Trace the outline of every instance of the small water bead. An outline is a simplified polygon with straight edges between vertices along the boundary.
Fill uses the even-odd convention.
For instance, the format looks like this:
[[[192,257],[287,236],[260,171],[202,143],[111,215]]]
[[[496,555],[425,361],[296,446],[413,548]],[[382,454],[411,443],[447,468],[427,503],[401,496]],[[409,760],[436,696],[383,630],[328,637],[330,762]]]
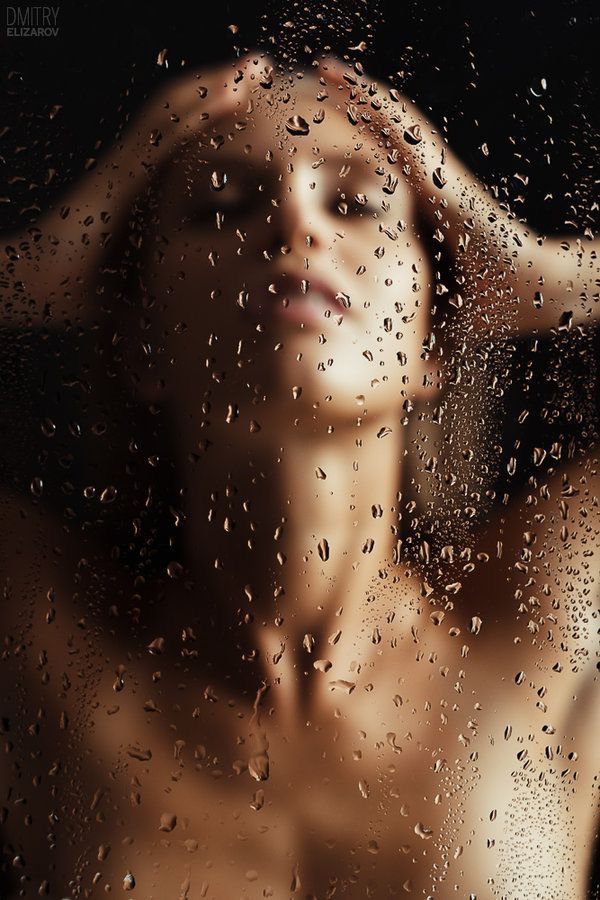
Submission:
[[[541,98],[545,93],[547,89],[547,82],[546,78],[542,77],[538,80],[537,78],[529,87],[529,90],[532,95],[537,98]]]
[[[56,431],[56,426],[54,422],[49,418],[45,418],[41,423],[41,430],[45,437],[51,438],[55,435]]]
[[[211,188],[216,191],[220,191],[223,190],[227,183],[228,180],[227,173],[215,170],[211,174],[210,182],[211,184]]]
[[[176,814],[168,812],[161,813],[159,828],[160,831],[169,833],[173,831],[177,824],[177,818]]]
[[[31,481],[30,486],[30,490],[33,495],[38,498],[42,496],[44,488],[44,484],[43,479],[39,476],[34,476]]]

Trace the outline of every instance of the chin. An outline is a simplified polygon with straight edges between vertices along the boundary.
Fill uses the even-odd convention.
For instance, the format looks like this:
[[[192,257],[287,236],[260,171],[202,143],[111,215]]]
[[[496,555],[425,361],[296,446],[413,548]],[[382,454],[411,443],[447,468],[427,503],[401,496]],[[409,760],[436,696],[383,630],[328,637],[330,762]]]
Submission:
[[[326,425],[355,424],[359,417],[389,414],[393,420],[400,417],[400,387],[385,376],[381,368],[378,372],[365,360],[353,362],[351,357],[345,360],[334,359],[334,364],[319,371],[318,367],[323,358],[319,355],[304,353],[300,361],[288,357],[269,380],[273,387],[266,394],[273,413],[286,419],[317,420]]]

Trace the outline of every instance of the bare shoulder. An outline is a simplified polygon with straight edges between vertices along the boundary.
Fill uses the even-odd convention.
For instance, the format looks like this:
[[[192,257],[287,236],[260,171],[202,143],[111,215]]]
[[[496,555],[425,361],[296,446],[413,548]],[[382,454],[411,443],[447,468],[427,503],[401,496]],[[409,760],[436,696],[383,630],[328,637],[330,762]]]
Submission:
[[[577,736],[582,745],[594,740],[600,726],[600,707],[595,696],[598,678],[598,636],[600,621],[600,473],[597,456],[592,456],[560,466],[542,478],[532,479],[525,492],[508,508],[502,524],[506,571],[509,578],[514,614],[511,626],[521,645],[529,647],[530,656],[545,675],[548,686],[553,685],[557,698],[561,695],[565,714],[565,731]],[[583,755],[589,759],[594,758],[591,752]]]
[[[509,583],[519,609],[524,610],[529,604],[534,612],[544,607],[559,626],[567,629],[572,636],[578,635],[589,647],[596,646],[595,630],[600,594],[600,468],[595,457],[589,456],[580,461],[558,466],[529,480],[525,488],[515,495],[491,524],[484,539],[491,546],[498,563],[491,568],[495,581],[500,570]]]

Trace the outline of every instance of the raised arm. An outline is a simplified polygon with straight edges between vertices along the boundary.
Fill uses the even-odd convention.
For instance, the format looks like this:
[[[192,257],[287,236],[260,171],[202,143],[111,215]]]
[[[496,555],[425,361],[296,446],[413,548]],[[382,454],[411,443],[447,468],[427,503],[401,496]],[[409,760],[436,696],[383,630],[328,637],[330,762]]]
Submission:
[[[198,134],[220,117],[238,111],[245,113],[249,87],[265,67],[265,59],[258,56],[212,71],[206,76],[196,72],[187,74],[168,84],[149,100],[126,131],[121,141],[98,165],[72,186],[58,207],[47,212],[39,223],[25,232],[5,240],[5,259],[0,286],[2,305],[0,316],[3,324],[14,327],[60,324],[62,319],[87,318],[88,310],[80,308],[85,301],[85,287],[97,277],[99,265],[105,257],[107,244],[126,222],[136,197],[153,175],[171,156],[178,146]]]
[[[338,91],[357,130],[370,132],[388,151],[389,174],[406,177],[418,198],[422,212],[431,224],[434,239],[453,261],[458,277],[458,301],[473,305],[484,314],[483,325],[487,325],[485,314],[506,308],[505,333],[521,334],[598,321],[600,310],[598,287],[600,283],[599,242],[586,236],[544,239],[495,198],[453,153],[440,133],[413,103],[388,86],[377,84],[334,61],[327,61],[322,68],[324,81],[334,90]]]

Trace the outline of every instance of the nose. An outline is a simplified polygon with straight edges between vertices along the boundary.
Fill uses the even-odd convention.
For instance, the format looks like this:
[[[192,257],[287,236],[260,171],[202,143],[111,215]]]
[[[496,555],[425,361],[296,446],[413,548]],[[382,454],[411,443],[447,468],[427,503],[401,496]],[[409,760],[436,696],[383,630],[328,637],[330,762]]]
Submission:
[[[271,225],[273,229],[273,244],[279,252],[306,255],[306,248],[323,249],[331,245],[333,230],[324,188],[309,160],[299,160],[290,164],[282,180],[282,188],[275,208],[271,216]]]

